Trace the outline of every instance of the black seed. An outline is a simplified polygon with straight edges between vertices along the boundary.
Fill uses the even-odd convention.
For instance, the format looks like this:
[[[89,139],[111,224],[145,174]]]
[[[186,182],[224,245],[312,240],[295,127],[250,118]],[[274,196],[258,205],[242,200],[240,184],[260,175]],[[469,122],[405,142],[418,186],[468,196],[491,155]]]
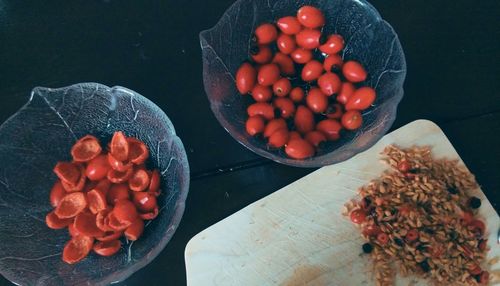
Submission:
[[[363,200],[364,205],[367,207],[371,205],[372,201],[369,197],[364,197]],[[334,112],[333,110],[332,114]]]
[[[399,246],[403,246],[404,243],[403,240],[402,240],[399,238],[395,238],[394,241],[395,244]]]
[[[363,252],[366,253],[371,253],[373,249],[373,247],[370,243],[366,243],[362,245]]]
[[[260,51],[259,47],[256,45],[254,45],[250,48],[249,53],[252,55],[257,55]]]
[[[457,194],[458,192],[458,191],[455,187],[451,186],[449,187],[447,188],[449,189],[447,189],[450,194]]]
[[[413,168],[411,169],[407,172],[414,174],[419,173],[420,170],[416,168]]]
[[[452,230],[449,234],[451,239],[454,240],[455,240],[459,237],[458,236],[457,232],[453,231]]]
[[[327,35],[324,33],[322,33],[319,39],[320,46],[321,45],[322,45],[326,43],[328,39]]]
[[[481,200],[479,198],[475,197],[471,197],[469,201],[469,205],[472,209],[476,209],[480,207],[481,205]]]
[[[416,249],[420,251],[424,251],[426,249],[426,245],[422,244],[418,244],[420,245],[417,245]]]
[[[419,264],[422,269],[424,272],[428,272],[430,271],[430,267],[427,261],[428,260],[425,260],[420,263]]]

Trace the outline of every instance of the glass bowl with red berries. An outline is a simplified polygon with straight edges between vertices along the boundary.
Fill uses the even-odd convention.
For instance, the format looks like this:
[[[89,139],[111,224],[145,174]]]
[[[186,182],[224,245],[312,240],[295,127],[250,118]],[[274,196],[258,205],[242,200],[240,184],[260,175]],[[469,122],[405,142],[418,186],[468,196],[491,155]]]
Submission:
[[[380,15],[372,5],[363,0],[291,1],[239,0],[229,8],[214,27],[200,33],[203,62],[204,85],[214,114],[223,127],[240,143],[257,154],[283,164],[301,167],[318,167],[333,164],[347,159],[371,147],[388,131],[395,119],[397,107],[403,96],[403,85],[406,74],[405,56],[395,31]]]
[[[162,110],[152,102],[134,91],[121,87],[109,87],[94,83],[83,83],[61,88],[34,88],[28,102],[0,126],[0,274],[17,285],[106,285],[123,280],[150,262],[164,249],[179,225],[183,212],[189,185],[189,168],[183,144],[176,134],[173,124]]]

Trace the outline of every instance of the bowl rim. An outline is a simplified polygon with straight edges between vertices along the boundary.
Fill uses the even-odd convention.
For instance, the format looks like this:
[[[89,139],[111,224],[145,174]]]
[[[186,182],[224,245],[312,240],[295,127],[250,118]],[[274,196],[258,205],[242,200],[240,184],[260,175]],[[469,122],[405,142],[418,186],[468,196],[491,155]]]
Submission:
[[[392,126],[397,116],[397,108],[404,95],[404,82],[406,78],[407,70],[406,58],[399,38],[393,27],[385,20],[381,16],[375,7],[366,0],[350,0],[350,1],[366,8],[373,12],[376,18],[374,23],[381,23],[386,26],[394,37],[395,42],[399,44],[401,51],[402,58],[401,63],[402,69],[397,71],[403,73],[403,82],[399,88],[390,99],[393,104],[388,110],[389,116],[385,118],[386,125],[381,129],[380,133],[376,135],[365,145],[359,148],[355,151],[351,150],[339,159],[333,160],[326,160],[319,162],[317,159],[325,157],[332,152],[323,154],[319,157],[315,156],[304,160],[300,160],[283,157],[280,157],[262,148],[255,147],[252,144],[240,141],[237,137],[238,132],[217,110],[217,105],[210,99],[210,95],[206,92],[210,83],[205,74],[204,54],[203,50],[208,47],[217,55],[211,46],[207,44],[206,36],[213,31],[224,25],[223,21],[229,11],[245,2],[254,0],[238,0],[226,9],[215,25],[208,29],[203,30],[199,33],[200,45],[202,50],[203,72],[203,79],[205,92],[210,103],[211,110],[224,129],[239,143],[249,150],[260,156],[285,165],[297,167],[310,168],[315,168],[335,164],[349,159],[360,153],[365,151],[377,143],[389,130]],[[229,74],[233,80],[235,80],[233,74]]]
[[[161,120],[165,122],[172,137],[173,144],[178,144],[181,152],[179,152],[183,175],[186,177],[185,181],[177,184],[180,188],[179,193],[179,197],[174,207],[173,215],[168,228],[159,242],[143,257],[137,260],[129,266],[111,273],[96,280],[88,280],[76,285],[87,285],[91,283],[94,285],[106,285],[118,283],[123,281],[139,270],[143,268],[153,261],[162,251],[172,238],[179,225],[185,210],[185,202],[189,193],[190,177],[190,168],[186,152],[182,141],[177,135],[172,122],[163,110],[153,102],[144,96],[130,89],[120,86],[109,87],[100,83],[92,82],[83,82],[57,88],[52,88],[37,86],[32,89],[28,101],[21,106],[17,111],[6,119],[0,126],[0,131],[16,117],[18,113],[28,108],[36,95],[42,97],[50,108],[51,106],[43,96],[37,93],[41,91],[47,91],[51,92],[68,90],[74,88],[80,88],[83,86],[93,86],[106,90],[107,94],[113,94],[116,96],[123,96],[127,94],[133,97],[138,97],[146,103],[151,105],[157,112]],[[0,274],[11,282],[17,285],[21,285],[17,278],[12,276],[10,272],[4,271],[4,266],[0,270]]]

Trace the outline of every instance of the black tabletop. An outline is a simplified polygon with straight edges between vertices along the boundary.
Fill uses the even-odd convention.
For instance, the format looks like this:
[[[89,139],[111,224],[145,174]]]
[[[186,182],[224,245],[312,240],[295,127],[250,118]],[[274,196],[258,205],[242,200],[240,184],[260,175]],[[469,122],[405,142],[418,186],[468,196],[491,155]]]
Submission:
[[[149,98],[161,107],[171,119],[186,148],[191,168],[191,185],[184,216],[176,233],[163,252],[150,264],[120,284],[125,285],[185,285],[184,249],[189,239],[202,230],[253,202],[315,170],[283,166],[257,156],[232,139],[218,123],[211,111],[203,88],[201,58],[198,32],[213,26],[233,1],[229,0],[153,1],[113,0],[45,1],[18,1],[2,0],[0,4],[0,121],[4,121],[26,102],[34,86],[61,87],[80,82],[98,82],[110,86],[119,85],[127,87]],[[392,1],[374,0],[372,3],[397,32],[405,52],[408,69],[404,95],[393,130],[419,118],[431,119],[442,128],[471,171],[475,173],[483,190],[498,212],[500,199],[498,192],[500,185],[499,165],[500,153],[500,28],[499,23],[500,1],[493,0],[419,1],[396,0]],[[0,285],[10,285],[6,279],[0,278]]]

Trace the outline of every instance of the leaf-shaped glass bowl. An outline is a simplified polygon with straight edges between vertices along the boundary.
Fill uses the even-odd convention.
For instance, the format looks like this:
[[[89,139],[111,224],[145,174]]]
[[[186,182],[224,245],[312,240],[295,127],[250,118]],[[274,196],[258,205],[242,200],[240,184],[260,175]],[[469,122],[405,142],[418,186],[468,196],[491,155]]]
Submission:
[[[189,185],[189,169],[186,155],[182,142],[176,135],[172,123],[161,109],[143,96],[123,87],[109,87],[94,83],[84,83],[63,88],[53,89],[37,87],[33,90],[30,101],[0,127],[0,273],[14,283],[22,285],[104,285],[124,279],[153,260],[162,250],[175,232],[183,213]],[[70,148],[76,139],[91,133],[107,143],[115,130],[123,130],[127,135],[137,137],[146,143],[150,151],[149,165],[161,171],[162,194],[158,199],[160,210],[159,216],[148,224],[142,237],[136,242],[124,244],[121,250],[113,257],[101,257],[92,253],[85,259],[75,265],[68,265],[61,260],[61,252],[69,236],[67,230],[51,230],[45,224],[45,215],[52,209],[49,203],[49,192],[56,178],[52,170],[58,160],[70,160]]]
[[[403,96],[403,84],[406,73],[405,57],[399,40],[393,28],[383,19],[373,6],[363,0],[282,0],[278,1],[258,0],[239,0],[230,7],[214,27],[200,33],[200,37],[203,59],[203,70],[204,84],[213,112],[221,124],[236,140],[255,153],[283,164],[302,167],[318,167],[343,161],[372,146],[387,132],[395,119],[397,106]],[[244,60],[248,59],[254,28],[262,22],[272,22],[283,16],[296,15],[297,10],[304,5],[312,5],[318,7],[326,14],[326,25],[323,31],[328,34],[335,33],[343,35],[346,43],[342,56],[344,60],[357,60],[365,66],[369,75],[365,84],[376,89],[377,98],[372,107],[363,113],[364,125],[355,132],[345,132],[339,141],[327,143],[314,157],[306,160],[289,159],[283,151],[270,149],[262,139],[249,136],[245,131],[246,109],[249,103],[249,97],[239,95],[235,86],[234,76],[238,68]]]

